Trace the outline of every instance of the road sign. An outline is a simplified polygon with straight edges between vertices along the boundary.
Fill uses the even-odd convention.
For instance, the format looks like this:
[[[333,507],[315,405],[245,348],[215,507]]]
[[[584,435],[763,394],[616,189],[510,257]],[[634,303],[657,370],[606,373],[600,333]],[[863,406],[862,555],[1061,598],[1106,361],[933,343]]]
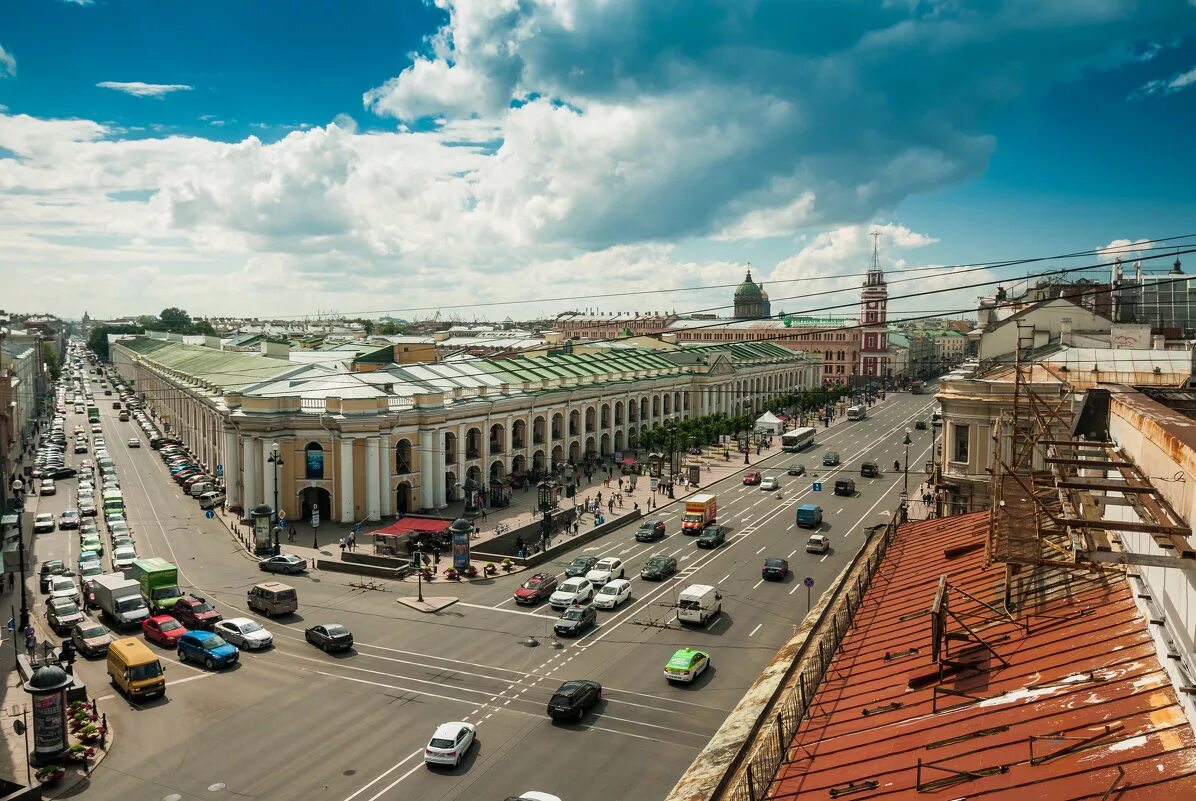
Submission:
[[[283,531],[286,527],[285,521],[281,519],[277,522],[276,528]]]
[[[212,519],[216,516],[212,509],[205,510],[205,517],[208,519]]]
[[[806,577],[803,582],[806,587],[811,588],[814,586],[814,579],[811,577]]]
[[[217,464],[215,468],[215,474],[217,478],[223,477],[224,473],[224,469],[222,464]]]
[[[817,492],[822,492],[822,482],[813,482],[812,487],[812,491]]]
[[[313,509],[311,515],[311,524],[313,528],[317,528],[320,524],[320,513],[318,509]]]
[[[278,513],[278,519],[281,521],[286,520],[287,515],[286,514],[285,510],[280,510]]]

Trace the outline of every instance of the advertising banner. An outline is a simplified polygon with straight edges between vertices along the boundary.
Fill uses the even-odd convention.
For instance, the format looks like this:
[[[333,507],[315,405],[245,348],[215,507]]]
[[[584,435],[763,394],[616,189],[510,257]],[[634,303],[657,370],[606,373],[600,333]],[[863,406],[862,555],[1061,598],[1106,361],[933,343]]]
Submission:
[[[469,567],[470,561],[470,540],[468,531],[454,531],[452,538],[453,562],[453,567],[459,570],[463,570]]]

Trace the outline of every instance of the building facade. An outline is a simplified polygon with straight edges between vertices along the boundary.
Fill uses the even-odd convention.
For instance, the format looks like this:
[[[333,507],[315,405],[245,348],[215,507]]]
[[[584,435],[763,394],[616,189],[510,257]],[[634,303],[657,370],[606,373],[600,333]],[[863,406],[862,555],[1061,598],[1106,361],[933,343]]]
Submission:
[[[870,266],[861,293],[861,320],[860,375],[867,378],[874,377],[882,378],[889,376],[887,332],[887,287],[879,262],[878,249],[876,242],[878,235],[874,234],[874,249]]]
[[[291,521],[308,518],[313,508],[338,521],[378,520],[404,511],[443,509],[450,500],[460,499],[466,480],[489,485],[634,450],[641,434],[660,423],[718,413],[752,413],[776,396],[818,386],[821,376],[818,360],[768,343],[658,349],[612,347],[584,353],[550,350],[538,355],[419,365],[398,365],[363,373],[338,373],[318,365],[289,364],[266,358],[141,337],[116,343],[111,349],[114,368],[129,381],[161,422],[184,441],[209,471],[222,473],[230,506],[243,509],[275,501]]]

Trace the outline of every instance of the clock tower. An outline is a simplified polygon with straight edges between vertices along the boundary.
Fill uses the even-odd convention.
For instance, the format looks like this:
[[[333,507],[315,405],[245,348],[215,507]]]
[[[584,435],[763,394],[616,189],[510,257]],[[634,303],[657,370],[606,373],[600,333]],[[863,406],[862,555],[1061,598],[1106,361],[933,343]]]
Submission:
[[[889,374],[887,350],[887,288],[879,262],[878,249],[879,232],[873,232],[872,236],[874,240],[874,248],[871,263],[862,289],[860,322],[861,326],[861,359],[860,374],[865,377],[885,378]]]

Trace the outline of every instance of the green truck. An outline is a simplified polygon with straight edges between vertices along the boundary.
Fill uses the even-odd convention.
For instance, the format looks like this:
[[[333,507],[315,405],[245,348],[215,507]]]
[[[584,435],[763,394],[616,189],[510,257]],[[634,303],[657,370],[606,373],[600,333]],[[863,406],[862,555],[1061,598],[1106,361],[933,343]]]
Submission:
[[[86,408],[88,423],[100,423],[100,418],[98,406],[90,405]]]
[[[138,582],[141,588],[141,593],[151,608],[153,615],[172,608],[182,596],[178,586],[177,569],[173,564],[160,557],[148,557],[134,560],[127,574],[129,578]]]

